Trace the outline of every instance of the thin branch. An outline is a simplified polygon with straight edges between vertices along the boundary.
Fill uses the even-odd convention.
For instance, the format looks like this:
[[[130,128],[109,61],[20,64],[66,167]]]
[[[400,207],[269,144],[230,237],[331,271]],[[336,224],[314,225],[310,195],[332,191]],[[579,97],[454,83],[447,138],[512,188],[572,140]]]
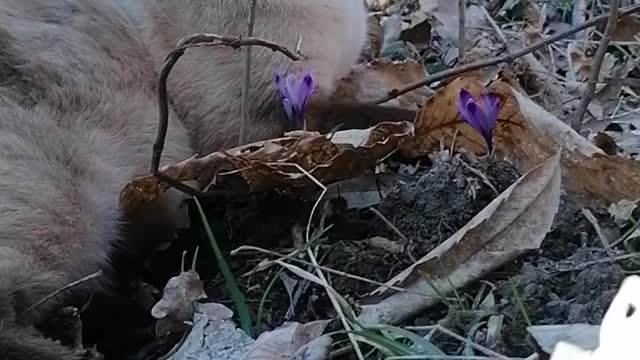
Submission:
[[[618,18],[620,0],[612,0],[610,6],[608,18],[604,34],[602,34],[602,37],[594,58],[594,62],[586,88],[575,113],[570,117],[571,121],[571,127],[577,132],[581,131],[583,119],[589,105],[594,97],[596,89],[596,83],[599,77],[604,58],[612,35],[615,29]]]
[[[491,15],[488,11],[485,6],[480,6],[480,8],[484,15],[486,19],[489,23],[505,46],[506,50],[510,50],[510,46],[508,40],[506,36],[502,30],[497,24]]]
[[[272,42],[253,37],[240,38],[223,36],[215,34],[198,33],[184,37],[178,42],[177,47],[167,57],[159,75],[158,88],[159,112],[159,126],[154,144],[151,165],[151,173],[172,186],[190,195],[199,194],[200,192],[185,184],[183,184],[161,173],[159,170],[162,152],[165,144],[168,127],[169,103],[167,89],[167,79],[171,71],[177,62],[185,53],[187,49],[197,47],[230,47],[236,49],[247,46],[261,46],[281,53],[295,61],[300,60],[304,56],[295,53],[282,46]]]
[[[550,44],[566,38],[587,28],[594,26],[607,20],[609,15],[602,15],[585,22],[565,32],[556,34],[516,52],[485,61],[481,61],[439,72],[432,75],[421,81],[409,85],[404,88],[391,90],[387,96],[370,102],[373,104],[381,104],[396,98],[402,95],[428,85],[435,82],[476,70],[495,65],[507,62],[511,62],[518,58],[543,48]],[[619,18],[640,12],[640,5],[634,5],[625,8],[619,12]]]
[[[46,296],[26,309],[26,313],[30,312],[53,298],[58,295],[67,290],[80,285],[89,281],[97,278],[103,275],[103,269],[98,271],[80,279],[69,284],[61,288]]]
[[[459,51],[458,58],[458,62],[463,62],[466,51],[465,46],[466,37],[465,33],[466,17],[466,0],[458,0],[458,16],[459,20],[458,25],[458,47]]]
[[[245,53],[245,59],[242,90],[241,101],[241,124],[239,136],[239,146],[246,143],[246,129],[249,124],[249,90],[251,79],[250,81],[251,61],[251,47],[247,47],[244,49]],[[253,32],[255,20],[255,13],[257,0],[251,0],[250,7],[250,12],[248,22],[247,37],[253,37]]]

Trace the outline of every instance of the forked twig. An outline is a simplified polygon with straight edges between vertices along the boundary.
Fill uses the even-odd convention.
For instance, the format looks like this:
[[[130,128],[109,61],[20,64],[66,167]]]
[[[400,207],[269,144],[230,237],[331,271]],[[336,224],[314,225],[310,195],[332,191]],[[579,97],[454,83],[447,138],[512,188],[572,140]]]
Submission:
[[[567,31],[549,37],[520,50],[503,56],[494,58],[486,61],[480,61],[439,72],[429,76],[425,79],[407,86],[401,89],[394,89],[390,91],[388,95],[382,98],[372,101],[371,104],[380,104],[389,101],[407,93],[428,85],[435,82],[480,69],[499,64],[509,62],[545,47],[552,43],[562,40],[585,29],[606,21],[609,15],[602,15],[585,22]],[[632,14],[640,12],[640,5],[631,5],[620,10],[618,19]]]
[[[278,44],[255,37],[248,37],[242,38],[203,33],[196,33],[183,38],[178,42],[177,47],[167,57],[159,75],[158,86],[159,116],[159,126],[154,144],[151,165],[151,173],[155,176],[166,182],[173,187],[192,196],[200,194],[200,191],[167,176],[161,173],[159,170],[162,152],[164,148],[168,129],[169,105],[167,87],[167,79],[173,68],[181,57],[184,55],[187,49],[197,47],[230,47],[236,49],[248,46],[261,46],[283,54],[292,60],[297,61],[304,57],[300,53],[297,54]]]

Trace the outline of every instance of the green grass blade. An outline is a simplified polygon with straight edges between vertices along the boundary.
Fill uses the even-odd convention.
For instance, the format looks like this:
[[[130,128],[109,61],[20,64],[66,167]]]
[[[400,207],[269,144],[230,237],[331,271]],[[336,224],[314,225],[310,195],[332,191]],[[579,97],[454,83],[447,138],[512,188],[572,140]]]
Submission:
[[[231,295],[233,301],[237,310],[242,328],[247,334],[253,338],[252,322],[246,302],[245,298],[238,285],[215,239],[201,205],[197,198],[194,197],[195,202],[204,227],[207,238],[208,238],[214,252],[225,281],[226,286]]]

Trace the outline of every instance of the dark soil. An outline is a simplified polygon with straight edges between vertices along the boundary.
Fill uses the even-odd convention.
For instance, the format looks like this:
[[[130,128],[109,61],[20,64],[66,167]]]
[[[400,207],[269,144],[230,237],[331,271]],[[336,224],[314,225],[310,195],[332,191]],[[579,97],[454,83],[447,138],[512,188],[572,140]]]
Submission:
[[[508,356],[529,356],[534,350],[528,340],[526,330],[529,321],[533,324],[599,323],[624,276],[621,264],[597,261],[608,258],[592,226],[582,214],[580,208],[564,197],[552,228],[539,250],[522,257],[483,278],[485,286],[479,281],[459,291],[468,302],[461,304],[438,305],[404,325],[429,325],[438,323]],[[496,194],[476,173],[481,173],[501,193],[520,176],[509,164],[485,159],[464,161],[478,171],[472,172],[457,158],[435,162],[429,167],[419,168],[415,173],[400,176],[390,191],[376,208],[397,229],[392,229],[381,217],[366,209],[346,210],[340,199],[332,199],[315,219],[324,218],[325,226],[334,225],[319,241],[318,259],[323,266],[383,283],[416,261],[452,235],[495,198]],[[292,226],[305,226],[315,198],[311,196],[296,199],[278,194],[259,194],[231,200],[205,199],[207,216],[218,243],[226,253],[246,243],[282,253],[294,251]],[[258,332],[272,329],[287,321],[305,322],[336,316],[324,290],[274,266],[265,270],[252,272],[261,261],[274,258],[264,254],[247,253],[241,256],[227,257],[245,295],[253,320],[257,319],[260,304],[264,301]],[[210,244],[204,235],[199,217],[194,210],[192,229],[182,235],[172,248],[154,258],[147,280],[161,289],[167,278],[178,273],[182,251],[188,251],[189,263],[196,246],[200,246],[197,269],[205,282],[209,299],[233,307],[216,264]],[[326,273],[334,288],[357,308],[361,297],[378,286],[334,274]],[[496,316],[503,316],[502,337],[487,339],[486,320]],[[621,232],[609,219],[605,211],[590,209],[613,238]],[[461,353],[460,344],[438,335],[433,341],[450,354]],[[474,308],[471,299],[494,299]],[[372,238],[383,239],[382,245],[373,245]],[[292,295],[287,292],[284,281],[291,285]],[[302,268],[313,271],[303,264],[295,263]]]

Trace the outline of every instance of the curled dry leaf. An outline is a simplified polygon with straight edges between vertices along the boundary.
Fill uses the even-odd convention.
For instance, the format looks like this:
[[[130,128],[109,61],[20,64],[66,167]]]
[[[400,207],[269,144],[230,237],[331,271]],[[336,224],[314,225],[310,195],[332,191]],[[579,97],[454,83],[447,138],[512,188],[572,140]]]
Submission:
[[[329,353],[332,342],[331,337],[322,335],[330,320],[321,320],[305,324],[293,323],[286,323],[281,327],[275,330],[261,334],[246,354],[243,360],[274,360],[287,359],[324,360],[329,358]]]
[[[449,148],[455,136],[455,147],[478,153],[486,153],[486,148],[481,137],[459,118],[456,101],[460,89],[465,87],[475,98],[485,91],[492,91],[500,97],[501,105],[494,134],[495,157],[512,163],[523,174],[552,155],[559,147],[564,147],[562,154],[563,184],[567,192],[586,205],[604,205],[624,199],[633,199],[640,198],[640,165],[637,161],[607,155],[552,114],[536,104],[526,96],[516,91],[504,81],[495,81],[488,89],[479,81],[473,78],[460,77],[441,89],[425,103],[415,122],[415,136],[402,144],[401,149],[404,154],[410,157],[418,157],[425,156],[439,149],[442,143]]]
[[[209,184],[208,188],[214,187],[230,176],[239,177],[246,183],[249,191],[262,191],[279,188],[285,191],[315,185],[297,166],[302,168],[325,185],[338,181],[354,178],[366,172],[380,159],[396,149],[401,141],[413,134],[413,125],[408,122],[385,122],[364,130],[347,130],[328,135],[306,132],[296,132],[287,137],[259,142],[222,152],[217,152],[201,158],[191,158],[179,163],[163,167],[160,172],[181,182],[196,180],[201,184]],[[126,211],[133,211],[139,207],[157,198],[169,188],[169,184],[152,175],[135,178],[125,186],[120,195],[120,206]]]
[[[179,275],[170,279],[164,289],[162,299],[156,303],[151,312],[152,316],[157,319],[162,319],[168,317],[181,321],[191,320],[194,312],[194,303],[199,300],[203,299],[207,297],[203,289],[203,285],[198,274],[194,271],[183,272]]]
[[[185,330],[185,326],[184,322],[192,319],[195,311],[195,305],[198,300],[207,298],[203,288],[203,284],[198,275],[195,271],[190,270],[186,272],[182,272],[177,276],[170,279],[164,289],[162,298],[153,307],[151,311],[151,315],[158,320],[155,329],[157,336],[163,336],[172,333],[177,333]]]
[[[524,175],[500,195],[456,233],[416,263],[392,279],[386,284],[404,287],[408,292],[398,292],[372,305],[365,305],[358,320],[366,325],[397,323],[420,312],[439,301],[439,294],[448,293],[455,288],[461,287],[530,250],[538,249],[551,226],[559,205],[561,180],[560,157],[559,152]],[[377,301],[376,297],[389,291],[387,287],[379,287],[366,302],[371,303]]]

